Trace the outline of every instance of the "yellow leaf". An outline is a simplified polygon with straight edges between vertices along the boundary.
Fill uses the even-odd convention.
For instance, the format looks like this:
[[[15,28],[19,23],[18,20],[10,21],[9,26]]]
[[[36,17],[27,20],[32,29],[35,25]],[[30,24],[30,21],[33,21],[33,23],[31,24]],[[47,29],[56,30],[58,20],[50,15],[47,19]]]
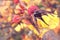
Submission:
[[[53,15],[49,14],[48,15],[49,19],[50,17],[49,28],[52,29],[56,28],[57,24],[58,26],[59,20],[59,19],[56,14],[51,14]]]
[[[39,32],[35,29],[33,25],[28,25],[28,28],[33,31],[36,35],[39,35]]]
[[[14,29],[15,31],[20,32],[21,30],[21,25],[17,25]]]
[[[12,21],[11,20],[11,16],[8,17],[8,22]]]
[[[42,27],[43,28],[47,28],[49,26],[45,24],[42,20],[37,18],[37,22],[40,29]]]
[[[50,18],[48,16],[44,15],[42,17],[44,21],[48,24],[49,24],[50,20]]]

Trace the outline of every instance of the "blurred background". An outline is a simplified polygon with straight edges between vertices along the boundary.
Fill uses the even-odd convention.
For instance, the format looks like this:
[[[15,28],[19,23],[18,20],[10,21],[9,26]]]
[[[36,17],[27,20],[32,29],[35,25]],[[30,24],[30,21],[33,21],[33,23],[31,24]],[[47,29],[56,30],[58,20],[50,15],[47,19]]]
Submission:
[[[49,30],[56,28],[58,26],[60,19],[59,21],[60,14],[60,10],[59,12],[60,8],[60,0],[0,0],[0,40],[41,40],[43,36],[45,33],[46,32]]]

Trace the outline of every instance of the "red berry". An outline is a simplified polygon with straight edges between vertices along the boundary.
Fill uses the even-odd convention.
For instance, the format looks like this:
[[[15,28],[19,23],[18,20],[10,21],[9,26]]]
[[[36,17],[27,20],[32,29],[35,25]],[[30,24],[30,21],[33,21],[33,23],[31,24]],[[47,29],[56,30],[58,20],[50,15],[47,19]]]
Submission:
[[[20,22],[20,16],[18,15],[14,15],[12,21],[13,23],[17,23]]]
[[[34,11],[40,9],[36,6],[30,6],[28,9],[28,14],[30,15],[34,13]]]
[[[16,4],[19,3],[19,0],[14,0],[12,1]]]
[[[22,15],[24,12],[24,10],[21,9],[20,12]]]

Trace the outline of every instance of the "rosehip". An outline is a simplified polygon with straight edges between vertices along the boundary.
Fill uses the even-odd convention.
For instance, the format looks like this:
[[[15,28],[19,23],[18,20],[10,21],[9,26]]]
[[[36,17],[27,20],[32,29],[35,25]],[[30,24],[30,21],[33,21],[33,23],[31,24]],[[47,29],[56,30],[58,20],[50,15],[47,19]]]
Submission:
[[[40,9],[36,6],[30,6],[28,9],[28,14],[30,15],[34,13],[34,11]]]
[[[19,2],[19,0],[13,0],[14,4],[20,3]]]
[[[22,15],[24,12],[24,10],[21,9],[20,12]]]
[[[14,23],[19,23],[20,21],[20,16],[18,15],[14,15],[12,21]]]

